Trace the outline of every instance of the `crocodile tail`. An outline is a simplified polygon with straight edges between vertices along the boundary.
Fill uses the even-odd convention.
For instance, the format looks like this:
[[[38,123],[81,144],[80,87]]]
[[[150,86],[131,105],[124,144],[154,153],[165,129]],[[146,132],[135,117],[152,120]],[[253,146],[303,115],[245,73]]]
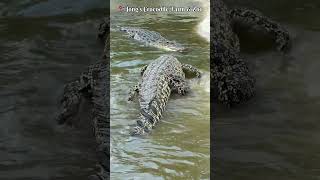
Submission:
[[[133,135],[143,135],[149,133],[156,125],[159,122],[163,112],[164,111],[171,93],[171,90],[167,82],[167,81],[160,82],[163,86],[160,91],[153,100],[149,103],[147,107],[143,108],[140,109],[140,118],[137,122],[137,124],[133,129],[130,134]]]

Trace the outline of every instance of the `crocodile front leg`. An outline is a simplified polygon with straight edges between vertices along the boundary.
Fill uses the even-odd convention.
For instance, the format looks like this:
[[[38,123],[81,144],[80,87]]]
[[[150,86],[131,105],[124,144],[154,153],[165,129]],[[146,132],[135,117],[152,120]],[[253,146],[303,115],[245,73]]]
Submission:
[[[180,76],[172,76],[169,81],[169,85],[172,91],[177,93],[181,95],[185,95],[190,89],[185,78],[184,78]]]
[[[135,84],[132,88],[130,88],[128,95],[129,93],[128,100],[128,101],[132,101],[137,94],[138,96],[140,84],[139,82],[136,86]]]
[[[182,64],[182,68],[185,73],[188,72],[193,73],[191,74],[195,74],[196,77],[199,78],[201,77],[201,73],[198,69],[193,66],[189,64]]]
[[[244,25],[255,30],[262,31],[271,36],[275,42],[276,46],[279,51],[284,51],[288,49],[290,45],[290,36],[288,31],[286,30],[276,22],[261,14],[260,12],[251,10],[243,9],[234,9],[229,12],[229,14],[231,19],[234,25],[235,24],[239,24]]]

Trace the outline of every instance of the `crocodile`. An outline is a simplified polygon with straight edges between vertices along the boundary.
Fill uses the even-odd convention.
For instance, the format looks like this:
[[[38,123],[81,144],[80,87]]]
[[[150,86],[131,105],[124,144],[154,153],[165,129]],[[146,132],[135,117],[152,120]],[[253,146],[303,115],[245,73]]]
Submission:
[[[92,118],[93,132],[97,146],[97,156],[98,162],[97,166],[100,167],[100,171],[88,177],[91,180],[105,180],[109,179],[110,165],[110,130],[110,120],[109,111],[110,107],[109,98],[109,82],[110,78],[109,73],[109,65],[110,59],[108,55],[109,53],[109,42],[110,44],[108,29],[109,31],[109,19],[107,18],[100,24],[98,36],[104,43],[104,50],[102,56],[102,60],[89,66],[85,71],[81,73],[80,77],[70,82],[65,85],[61,101],[61,110],[57,118],[58,124],[74,124],[76,123],[74,118],[80,109],[81,100],[84,98],[89,99],[92,105]]]
[[[132,27],[120,27],[120,31],[125,32],[127,33],[129,37],[134,39],[140,42],[145,44],[147,46],[152,46],[157,48],[164,49],[170,51],[175,51],[182,52],[186,50],[187,49],[180,44],[174,41],[167,40],[167,39],[163,37],[160,33],[157,32],[144,29]]]
[[[141,70],[142,79],[138,84],[131,88],[129,92],[129,96],[128,100],[132,101],[135,96],[139,94],[140,113],[140,117],[138,121],[136,126],[131,130],[130,134],[134,136],[137,135],[142,135],[150,133],[151,131],[159,121],[166,106],[168,102],[171,92],[177,93],[181,95],[185,95],[189,91],[189,87],[185,78],[185,73],[193,73],[198,79],[201,75],[200,71],[191,65],[187,64],[183,64],[178,61],[174,56],[170,55],[162,55],[148,65],[144,66]]]
[[[238,36],[235,32],[235,28],[239,27],[245,27],[251,31],[262,33],[272,38],[275,43],[277,50],[284,53],[290,48],[290,36],[288,31],[276,22],[268,18],[261,13],[255,10],[250,10],[242,8],[229,9],[222,0],[214,0],[210,4],[211,8],[210,41],[211,41],[210,48],[210,63],[211,91],[213,95],[212,98],[230,107],[231,106],[249,100],[255,93],[255,78],[251,75],[246,62],[240,55],[240,45]]]

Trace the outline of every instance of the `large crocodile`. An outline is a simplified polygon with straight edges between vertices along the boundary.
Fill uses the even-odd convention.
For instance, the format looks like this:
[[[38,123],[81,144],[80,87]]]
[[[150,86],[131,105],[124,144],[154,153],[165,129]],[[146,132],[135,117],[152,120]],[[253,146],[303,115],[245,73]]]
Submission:
[[[147,133],[151,131],[159,121],[166,106],[170,96],[171,92],[175,92],[179,94],[183,95],[187,93],[189,88],[185,79],[185,71],[195,73],[196,77],[200,77],[200,73],[197,69],[192,66],[188,64],[183,64],[178,61],[174,56],[170,55],[163,55],[158,58],[148,65],[143,67],[141,71],[142,79],[140,83],[132,88],[129,94],[129,100],[132,100],[135,95],[139,93],[140,114],[140,118],[137,122],[137,124],[131,132],[131,135],[142,135]]]
[[[247,100],[253,96],[255,91],[255,80],[249,72],[246,62],[240,57],[240,45],[238,37],[233,30],[234,27],[239,25],[264,34],[269,36],[274,40],[279,51],[284,51],[288,49],[290,40],[288,31],[287,31],[277,23],[264,16],[259,12],[245,9],[228,9],[222,0],[213,0],[210,5],[211,7],[211,21],[212,19],[210,30],[211,41],[210,50],[211,61],[210,66],[212,84],[211,89],[214,98],[228,106],[242,102]]]
[[[184,51],[185,49],[182,45],[174,41],[167,40],[167,39],[163,37],[160,33],[157,32],[144,29],[132,27],[120,27],[120,31],[126,32],[129,36],[129,37],[134,39],[140,42],[145,44],[147,46],[151,46],[170,51]]]

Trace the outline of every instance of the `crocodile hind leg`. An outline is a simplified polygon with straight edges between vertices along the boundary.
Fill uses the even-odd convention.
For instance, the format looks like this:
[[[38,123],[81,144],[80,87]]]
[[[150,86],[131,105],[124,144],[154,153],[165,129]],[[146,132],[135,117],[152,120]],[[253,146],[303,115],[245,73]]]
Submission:
[[[139,90],[140,84],[138,83],[139,84],[135,85],[131,88],[130,89],[128,95],[129,93],[128,100],[128,101],[132,101],[134,98],[139,92]]]
[[[180,76],[174,76],[170,77],[169,87],[170,86],[172,91],[177,93],[181,95],[185,95],[190,89],[185,78],[184,78]]]
[[[272,38],[275,42],[276,46],[279,51],[285,51],[289,48],[290,44],[290,36],[288,31],[281,26],[281,25],[274,21],[261,14],[260,12],[251,10],[243,9],[239,8],[241,9],[234,9],[229,12],[230,18],[232,19],[232,23],[235,24],[245,25],[247,27],[257,31],[262,32],[261,31],[271,36]]]
[[[87,71],[83,73],[82,73],[79,79],[71,82],[66,85],[65,85],[62,99],[61,100],[61,107],[62,105],[61,111],[58,116],[57,120],[59,124],[68,123],[72,123],[71,119],[72,120],[78,112],[81,101],[81,97],[84,97],[84,94],[88,94],[89,93],[90,79],[89,80],[90,73],[91,72]]]
[[[182,64],[182,68],[185,73],[188,72],[193,73],[191,74],[195,74],[196,77],[199,78],[201,77],[201,73],[198,69],[193,66],[189,64]]]
[[[62,124],[66,122],[75,115],[78,111],[81,99],[81,94],[79,91],[79,81],[73,81],[75,82],[71,82],[66,85],[65,84],[63,96],[61,100],[62,109],[58,116],[57,120],[59,124]]]
[[[134,98],[139,92],[140,83],[136,84],[138,85],[135,85],[131,88],[130,89],[128,95],[129,93],[128,100],[128,101],[132,101]],[[146,65],[142,67],[140,71],[141,75],[141,77],[144,73],[148,66],[149,65]]]

